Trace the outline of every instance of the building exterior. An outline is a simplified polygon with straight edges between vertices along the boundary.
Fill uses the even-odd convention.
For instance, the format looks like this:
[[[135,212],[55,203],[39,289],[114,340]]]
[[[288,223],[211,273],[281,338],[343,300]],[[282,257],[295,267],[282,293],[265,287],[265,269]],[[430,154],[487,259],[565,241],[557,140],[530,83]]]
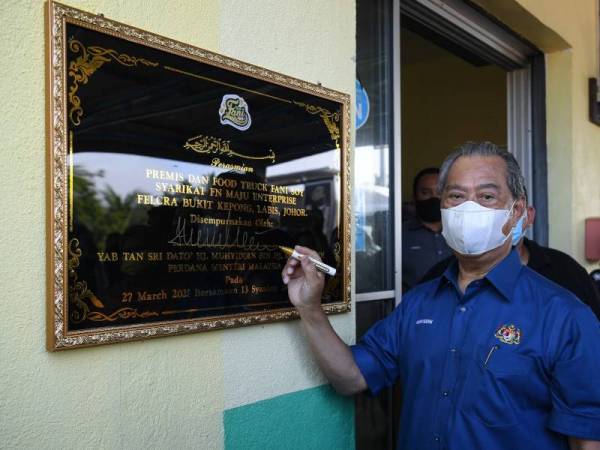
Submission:
[[[0,446],[8,448],[205,449],[259,449],[276,448],[347,449],[355,446],[354,401],[334,394],[317,368],[297,322],[286,322],[54,353],[45,351],[46,203],[44,75],[44,2],[19,0],[1,3],[2,39],[1,96],[4,100],[2,179],[8,188],[2,201],[0,249],[3,323],[0,327]],[[544,53],[547,175],[547,228],[549,245],[572,255],[590,271],[599,263],[584,260],[584,218],[600,215],[600,127],[588,121],[588,77],[600,77],[599,10],[598,0],[474,0],[475,5]],[[68,4],[156,33],[340,91],[354,94],[357,49],[356,34],[358,1],[193,0],[167,1],[70,0]],[[332,324],[347,344],[356,341],[356,300],[401,300],[392,251],[380,260],[383,268],[391,274],[385,284],[357,291],[353,286],[353,311],[331,317]],[[390,165],[383,183],[395,193],[398,212],[401,200],[399,179],[393,180]],[[367,262],[357,251],[353,284],[367,268]],[[398,135],[386,150],[399,159]],[[392,214],[386,217],[387,236],[394,238]],[[399,13],[399,5],[389,1],[387,13]],[[400,241],[398,232],[389,249]],[[357,244],[365,238],[355,234]],[[369,296],[371,291],[386,294]]]
[[[584,259],[584,221],[586,217],[597,216],[600,209],[600,186],[593,182],[600,170],[600,129],[588,120],[588,77],[598,78],[599,64],[598,36],[600,31],[598,21],[598,1],[577,1],[572,3],[536,1],[511,1],[507,2],[477,1],[479,5],[516,32],[532,42],[544,52],[546,63],[546,93],[549,231],[549,244],[570,254],[591,271],[594,264]]]
[[[1,328],[2,389],[0,394],[3,417],[0,427],[3,448],[102,448],[109,449],[158,448],[292,448],[348,446],[353,443],[353,401],[335,396],[312,361],[297,322],[285,323],[214,332],[71,352],[47,353],[44,348],[45,308],[45,241],[44,20],[45,2],[18,2],[0,5],[4,37],[1,52],[8,63],[2,68],[3,94],[14,99],[5,113],[3,175],[11,185],[2,216],[2,256],[6,269],[2,278],[2,308],[10,317]],[[349,93],[354,85],[354,6],[352,2],[223,2],[190,0],[175,2],[145,1],[71,2],[70,5],[201,47]],[[339,332],[350,343],[354,338],[354,314],[343,314],[333,319]]]

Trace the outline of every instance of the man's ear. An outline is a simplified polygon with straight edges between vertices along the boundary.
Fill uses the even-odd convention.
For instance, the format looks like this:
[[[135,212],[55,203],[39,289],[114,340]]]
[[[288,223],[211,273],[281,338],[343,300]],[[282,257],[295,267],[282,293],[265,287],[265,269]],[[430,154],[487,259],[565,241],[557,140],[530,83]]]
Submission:
[[[526,201],[524,197],[519,198],[521,199],[516,200],[514,206],[513,205],[512,224],[513,226],[518,222],[525,212],[527,208],[527,206]]]
[[[535,220],[536,212],[535,208],[532,206],[527,206],[527,219],[525,224],[525,228],[532,226],[533,226]]]
[[[510,231],[513,228],[524,213],[526,206],[526,201],[523,197],[515,201],[512,207],[512,212],[509,217],[507,221],[504,225],[502,229],[503,232],[506,236]]]

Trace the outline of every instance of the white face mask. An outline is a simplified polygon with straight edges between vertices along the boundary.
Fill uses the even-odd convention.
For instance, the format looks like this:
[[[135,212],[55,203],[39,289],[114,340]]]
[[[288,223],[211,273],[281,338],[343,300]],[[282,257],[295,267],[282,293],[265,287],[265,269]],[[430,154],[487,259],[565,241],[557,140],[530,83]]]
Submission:
[[[441,210],[443,229],[442,233],[449,247],[461,254],[470,255],[478,255],[497,248],[503,244],[513,233],[506,235],[501,231],[514,207],[514,202],[510,209],[498,209],[486,208],[473,201],[467,201],[457,206]]]

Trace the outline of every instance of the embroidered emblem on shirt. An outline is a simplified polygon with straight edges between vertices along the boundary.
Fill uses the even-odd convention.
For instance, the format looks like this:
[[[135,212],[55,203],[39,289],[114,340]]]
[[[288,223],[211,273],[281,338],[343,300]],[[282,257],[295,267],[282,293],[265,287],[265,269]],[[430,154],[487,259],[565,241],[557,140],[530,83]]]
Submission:
[[[422,324],[432,324],[433,322],[433,320],[431,319],[420,319],[416,321],[416,323],[417,325]]]
[[[509,344],[519,344],[521,337],[521,330],[513,324],[507,325],[505,324],[497,329],[495,333],[495,337],[499,339],[502,343]]]

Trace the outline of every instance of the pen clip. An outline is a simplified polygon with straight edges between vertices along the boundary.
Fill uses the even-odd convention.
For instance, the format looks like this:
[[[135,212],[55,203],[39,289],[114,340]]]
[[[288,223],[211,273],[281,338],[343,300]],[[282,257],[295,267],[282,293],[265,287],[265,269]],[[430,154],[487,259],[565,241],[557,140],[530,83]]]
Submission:
[[[484,362],[484,367],[487,367],[487,365],[493,354],[500,346],[496,344],[497,345],[492,346],[489,351]]]

